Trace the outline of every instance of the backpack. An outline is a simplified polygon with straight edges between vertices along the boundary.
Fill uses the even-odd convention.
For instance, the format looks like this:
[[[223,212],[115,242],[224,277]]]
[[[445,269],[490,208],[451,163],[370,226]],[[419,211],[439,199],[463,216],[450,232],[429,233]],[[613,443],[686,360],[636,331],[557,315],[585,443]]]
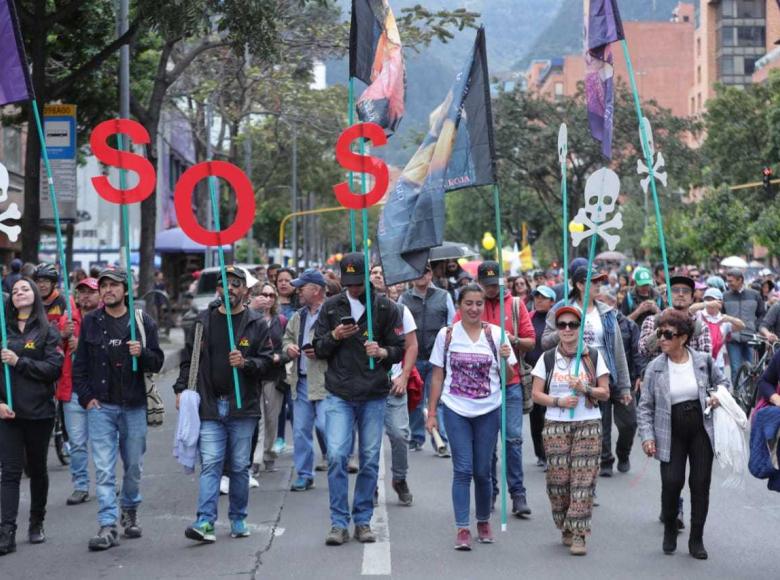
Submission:
[[[144,373],[144,380],[146,389],[147,411],[147,426],[161,426],[164,421],[165,412],[163,400],[160,395],[155,382],[153,373]],[[145,328],[143,322],[143,312],[136,308],[135,313],[136,324],[142,348],[146,347],[146,337]]]
[[[549,394],[552,375],[552,371],[555,365],[555,358],[557,347],[555,347],[543,353],[543,358],[545,366],[546,376],[544,388],[544,393]],[[588,347],[589,356],[593,362],[594,369],[598,369],[598,360],[599,354],[598,349],[592,347]]]

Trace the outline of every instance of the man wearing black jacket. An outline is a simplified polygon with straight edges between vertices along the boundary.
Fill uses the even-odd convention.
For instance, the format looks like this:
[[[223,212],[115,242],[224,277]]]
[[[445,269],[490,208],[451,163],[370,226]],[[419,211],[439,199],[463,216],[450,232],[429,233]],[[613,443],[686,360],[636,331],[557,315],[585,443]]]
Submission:
[[[181,392],[187,390],[194,347],[194,338],[197,327],[202,325],[202,339],[200,347],[197,386],[200,402],[198,413],[201,423],[199,439],[201,466],[197,521],[184,531],[187,538],[206,543],[216,542],[215,529],[220,481],[225,461],[229,463],[230,490],[229,517],[231,524],[231,536],[235,538],[250,536],[245,520],[247,516],[251,446],[254,429],[261,415],[259,386],[261,377],[272,365],[272,350],[268,326],[261,314],[243,306],[249,289],[246,285],[247,274],[241,267],[227,266],[228,296],[236,348],[230,352],[228,335],[227,316],[221,278],[218,287],[223,296],[223,300],[211,304],[207,310],[199,315],[187,339],[179,377],[174,386],[178,409]],[[233,378],[233,368],[238,370],[241,407],[238,407]]]
[[[372,292],[371,301],[373,340],[368,341],[368,324],[366,308],[365,266],[361,253],[349,253],[341,261],[341,281],[347,290],[325,301],[315,327],[314,348],[317,357],[329,361],[325,377],[325,387],[329,394],[326,400],[326,438],[328,450],[328,477],[332,528],[326,538],[326,545],[340,545],[348,540],[349,511],[347,465],[353,442],[353,428],[357,425],[359,446],[360,468],[357,476],[351,517],[355,525],[355,538],[362,542],[373,542],[377,539],[369,527],[373,512],[373,495],[377,485],[380,449],[384,426],[386,399],[392,386],[389,375],[393,364],[402,361],[405,340],[401,316],[395,304],[385,297]],[[370,368],[369,356],[373,358],[374,369]]]
[[[115,481],[117,457],[120,451],[125,469],[121,489],[122,524],[126,538],[141,538],[142,531],[137,519],[137,510],[142,500],[140,485],[146,441],[147,422],[145,373],[159,373],[165,356],[159,345],[157,325],[146,313],[142,317],[146,340],[143,346],[139,340],[130,341],[130,312],[126,305],[127,291],[127,273],[122,269],[105,269],[100,274],[98,280],[101,301],[104,306],[88,314],[83,320],[73,370],[73,385],[81,405],[87,409],[88,429],[96,475],[96,493],[99,504],[98,520],[100,528],[98,534],[89,541],[90,550],[105,550],[118,545],[117,521],[119,517]],[[137,359],[137,373],[132,369],[132,356]]]

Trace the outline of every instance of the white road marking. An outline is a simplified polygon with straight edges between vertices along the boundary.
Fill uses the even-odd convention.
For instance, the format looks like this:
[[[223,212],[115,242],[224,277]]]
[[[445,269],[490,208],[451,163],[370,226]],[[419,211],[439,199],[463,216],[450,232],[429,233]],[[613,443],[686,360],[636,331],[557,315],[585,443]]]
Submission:
[[[372,529],[377,536],[377,542],[370,544],[364,544],[364,548],[362,564],[362,575],[391,575],[391,549],[388,514],[386,507],[385,480],[385,445],[383,441],[380,453],[378,480],[378,506],[373,509]]]

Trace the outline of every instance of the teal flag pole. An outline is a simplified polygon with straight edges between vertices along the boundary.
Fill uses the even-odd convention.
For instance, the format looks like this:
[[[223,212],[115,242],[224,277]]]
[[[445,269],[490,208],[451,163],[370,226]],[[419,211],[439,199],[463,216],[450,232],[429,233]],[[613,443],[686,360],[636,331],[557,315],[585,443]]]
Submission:
[[[629,75],[632,90],[635,109],[640,129],[640,137],[642,150],[648,170],[649,182],[651,187],[655,210],[656,223],[664,270],[666,286],[667,304],[671,307],[672,301],[669,268],[663,221],[657,191],[652,156],[649,146],[649,142],[644,123],[636,80],[627,42],[624,38],[621,43]]]
[[[562,179],[561,182],[561,190],[563,210],[562,225],[562,239],[564,282],[564,305],[568,305],[569,301],[569,262],[568,249],[569,245],[568,236],[568,204],[567,181],[567,128],[564,122],[562,123],[559,130],[558,144],[559,158]]]
[[[121,203],[121,217],[124,241],[125,241],[124,251],[127,270],[128,297],[130,314],[130,333],[131,341],[136,341],[136,328],[134,294],[133,281],[131,271],[130,230],[127,204]],[[120,188],[123,192],[127,190],[127,171],[124,167],[120,167]],[[124,136],[120,133],[118,136],[118,144],[121,151],[125,151],[124,144]],[[138,357],[132,357],[132,368],[133,372],[137,372],[138,368]]]
[[[223,245],[218,233],[218,256],[220,267],[220,273],[223,291],[223,303],[225,307],[230,351],[236,351],[234,331],[232,323],[232,308],[229,298],[229,287],[227,281],[227,277]],[[209,175],[208,180],[212,211],[215,230],[221,232],[216,180],[216,177],[212,174],[210,160],[209,158]],[[236,405],[238,409],[242,409],[242,401],[239,383],[238,370],[236,367],[232,367],[233,380],[236,398]]]
[[[368,230],[369,217],[367,208],[363,207],[361,211],[363,234],[363,245],[364,261],[366,301],[366,308],[368,331],[368,341],[373,341],[372,306],[370,276],[370,250],[368,242],[369,235]],[[367,181],[366,172],[361,173],[361,192],[364,196],[367,191]],[[360,138],[360,152],[363,156],[366,150],[365,139]],[[372,371],[375,367],[375,362],[373,357],[369,357],[369,366]],[[354,210],[350,210],[351,215],[354,220]]]
[[[34,97],[31,103],[38,135],[41,147],[41,152],[47,176],[48,188],[53,211],[58,252],[61,268],[68,321],[72,322],[73,318],[71,304],[70,282],[68,273],[58,205],[53,175],[47,149],[45,136],[37,101]]]
[[[499,355],[500,365],[500,383],[502,396],[501,403],[501,522],[502,533],[507,530],[507,489],[506,466],[506,360]],[[495,212],[497,254],[499,283],[500,325],[501,332],[500,347],[506,342],[505,316],[503,308],[505,297],[505,286],[502,251],[503,247],[502,236],[500,202],[500,193],[498,185],[494,183],[493,192]]]
[[[348,86],[348,105],[349,109],[348,114],[348,121],[350,127],[354,124],[355,109],[354,96],[354,78],[350,76]],[[349,209],[350,227],[351,251],[356,253],[356,221],[355,210]],[[350,187],[350,191],[354,191],[354,175],[351,170],[348,174],[348,179]],[[361,140],[361,154],[363,146],[363,140]],[[365,175],[363,179],[365,182]]]
[[[581,322],[579,330],[577,351],[573,376],[577,379],[579,376],[580,365],[584,346],[584,338],[585,324],[590,295],[592,272],[592,268],[595,255],[597,235],[594,233],[591,237],[588,262],[588,266],[585,289],[582,306]],[[575,410],[573,407],[570,411],[570,418],[574,418]],[[574,391],[574,395],[578,394]]]
[[[7,363],[3,363],[3,367],[6,390],[5,388],[6,396],[6,402],[10,410],[13,411],[13,401],[11,384],[10,371],[9,365]],[[8,349],[7,332],[5,310],[5,300],[0,300],[0,327],[2,343],[2,349]]]

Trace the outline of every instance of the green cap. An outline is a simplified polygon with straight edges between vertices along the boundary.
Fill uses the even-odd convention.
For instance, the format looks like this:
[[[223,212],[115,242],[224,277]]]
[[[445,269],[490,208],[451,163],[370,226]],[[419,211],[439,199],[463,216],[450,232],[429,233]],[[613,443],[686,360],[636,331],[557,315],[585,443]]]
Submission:
[[[647,268],[639,267],[635,269],[633,276],[634,281],[637,286],[642,286],[651,285],[653,281],[651,272]]]

